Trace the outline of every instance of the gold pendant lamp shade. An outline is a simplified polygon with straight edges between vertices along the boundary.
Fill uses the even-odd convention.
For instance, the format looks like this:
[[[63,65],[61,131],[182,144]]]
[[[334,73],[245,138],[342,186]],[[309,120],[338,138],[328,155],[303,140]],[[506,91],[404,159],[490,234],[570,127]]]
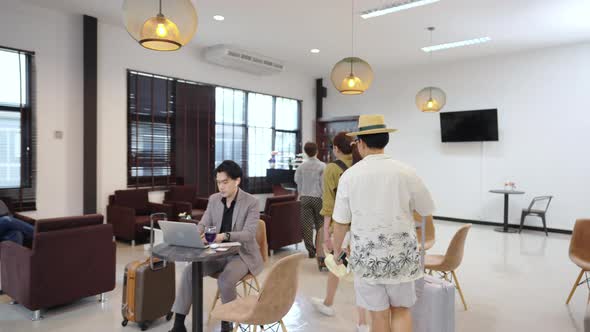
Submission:
[[[444,91],[438,87],[428,86],[419,91],[416,96],[416,104],[417,108],[423,112],[431,113],[438,112],[445,106],[446,102],[446,95]],[[436,27],[428,27],[427,29],[430,33],[430,45],[432,45],[432,34]],[[430,52],[429,59],[429,64],[432,65],[432,52]]]
[[[335,88],[341,93],[347,95],[356,95],[361,94],[369,88],[373,80],[373,71],[369,64],[365,61],[357,57],[347,57],[338,62],[333,68],[331,74],[331,81]]]
[[[130,35],[134,39],[142,46],[150,50],[165,51],[173,51],[179,49],[190,41],[196,32],[197,26],[197,14],[194,6],[190,0],[125,0],[123,4],[124,20],[126,28]]]
[[[446,102],[446,95],[442,89],[435,87],[426,87],[418,92],[416,96],[416,106],[423,112],[438,112],[445,106]]]

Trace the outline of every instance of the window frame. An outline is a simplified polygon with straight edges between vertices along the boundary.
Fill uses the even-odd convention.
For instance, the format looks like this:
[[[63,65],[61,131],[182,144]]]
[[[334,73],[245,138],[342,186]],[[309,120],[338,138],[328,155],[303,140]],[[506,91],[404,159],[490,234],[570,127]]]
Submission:
[[[0,103],[0,111],[13,112],[20,113],[20,185],[15,187],[0,188],[0,199],[5,199],[10,200],[9,205],[13,206],[15,212],[36,210],[36,171],[35,167],[36,151],[35,126],[33,86],[35,84],[33,74],[33,62],[34,52],[7,47],[0,45],[0,52],[12,52],[20,55],[24,55],[25,63],[26,97],[19,106],[8,105]]]
[[[215,116],[214,128],[218,125],[237,126],[244,128],[244,146],[242,150],[247,154],[242,157],[246,165],[241,166],[247,170],[249,169],[248,160],[248,149],[247,149],[249,133],[248,126],[248,98],[251,93],[271,96],[273,99],[273,108],[272,112],[273,116],[272,128],[272,148],[275,149],[277,132],[296,133],[296,140],[295,153],[298,154],[302,152],[302,115],[303,101],[295,98],[255,91],[242,89],[228,86],[207,83],[183,79],[172,76],[153,73],[137,70],[127,69],[127,77],[129,78],[129,73],[144,75],[171,80],[175,87],[178,82],[195,84],[200,85],[241,91],[245,94],[244,101],[244,124],[229,124],[217,122],[217,116]],[[288,130],[276,129],[276,98],[281,98],[293,100],[297,101],[297,123],[298,130]],[[170,185],[174,185],[175,183],[151,186],[147,185],[133,185],[128,183],[127,188],[141,188],[155,190],[167,189]],[[129,122],[129,79],[127,83],[127,118]],[[271,193],[273,189],[269,186],[260,191],[250,193]],[[265,177],[247,177],[250,179],[243,179],[246,184],[253,181],[247,181],[253,179],[266,178]],[[128,166],[127,168],[128,176],[130,180],[129,165],[130,160],[128,156]],[[172,147],[171,154],[175,154],[175,145],[173,142]],[[216,143],[214,145],[213,157],[215,158]],[[129,124],[128,122],[128,139],[130,139]],[[172,174],[175,171],[171,170]]]

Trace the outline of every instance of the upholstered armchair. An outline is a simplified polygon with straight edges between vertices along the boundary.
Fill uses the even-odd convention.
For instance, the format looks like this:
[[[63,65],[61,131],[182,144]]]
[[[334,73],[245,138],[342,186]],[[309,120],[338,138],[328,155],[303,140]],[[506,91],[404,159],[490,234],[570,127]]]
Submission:
[[[114,195],[109,196],[109,204],[107,207],[107,222],[113,225],[114,233],[115,237],[122,240],[129,241],[134,245],[136,241],[145,241],[149,236],[149,232],[142,227],[150,225],[149,215],[152,213],[163,212],[167,214],[170,219],[173,215],[174,206],[167,204],[161,204],[149,202],[148,197],[148,190],[142,189],[131,189],[129,190],[117,190]]]
[[[106,293],[115,289],[116,255],[116,247],[113,241],[113,227],[103,223],[103,215],[81,216],[39,220],[36,221],[32,248],[28,248],[9,241],[0,242],[0,257],[2,286],[4,293],[23,306],[32,311],[34,320],[40,319],[40,310],[73,302],[82,298]]]
[[[174,208],[174,214],[171,218],[176,219],[179,214],[184,212],[191,215],[193,219],[197,220],[201,219],[207,207],[208,202],[208,198],[201,197],[197,197],[197,191],[195,185],[180,185],[169,188],[171,189],[165,193],[164,203],[172,205]]]
[[[270,251],[282,248],[282,247],[300,243],[302,239],[300,213],[300,203],[297,199],[296,195],[281,195],[267,198],[264,211],[260,217],[266,222],[268,246]]]

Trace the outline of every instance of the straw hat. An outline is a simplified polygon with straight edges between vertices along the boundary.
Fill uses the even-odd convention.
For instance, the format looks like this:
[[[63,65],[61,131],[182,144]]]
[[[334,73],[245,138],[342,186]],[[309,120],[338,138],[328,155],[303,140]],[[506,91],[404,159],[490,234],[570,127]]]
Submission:
[[[335,257],[331,254],[329,254],[325,256],[324,262],[329,271],[338,277],[343,280],[349,281],[353,281],[354,280],[354,276],[352,272],[348,271],[347,267],[346,267],[342,264],[338,265],[335,261]]]
[[[397,129],[386,128],[384,120],[384,115],[360,115],[358,122],[359,131],[346,134],[349,136],[356,136],[373,134],[384,133],[390,133],[396,131]]]

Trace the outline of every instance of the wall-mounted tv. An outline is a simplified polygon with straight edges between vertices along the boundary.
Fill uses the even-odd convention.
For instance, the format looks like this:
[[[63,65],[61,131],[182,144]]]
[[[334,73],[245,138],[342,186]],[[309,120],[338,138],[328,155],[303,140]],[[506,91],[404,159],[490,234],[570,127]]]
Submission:
[[[441,133],[441,138],[442,142],[462,142],[485,141],[498,141],[498,128],[497,109],[486,109],[484,110],[479,110],[455,112],[448,112],[440,113]]]

